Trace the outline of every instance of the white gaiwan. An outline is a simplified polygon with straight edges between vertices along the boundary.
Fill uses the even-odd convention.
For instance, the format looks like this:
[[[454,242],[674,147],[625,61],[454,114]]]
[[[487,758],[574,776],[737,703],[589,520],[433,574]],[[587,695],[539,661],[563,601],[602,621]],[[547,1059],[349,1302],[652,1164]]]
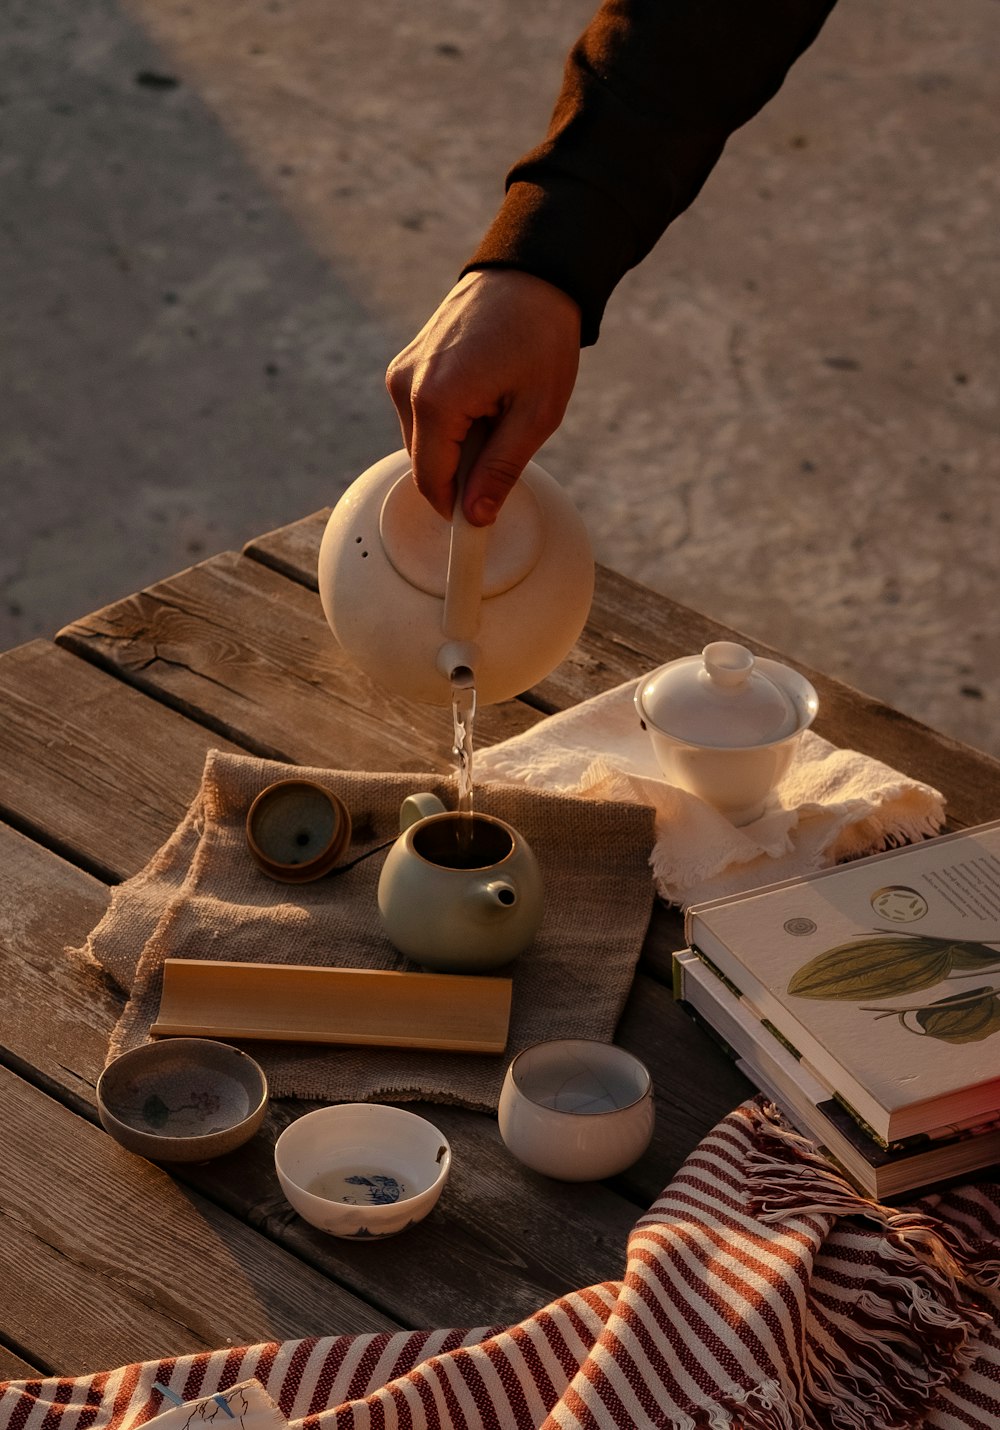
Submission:
[[[558,483],[535,463],[529,463],[491,527],[475,528],[464,519],[458,502],[451,522],[438,515],[415,488],[408,453],[403,449],[374,464],[347,489],[330,516],[319,551],[318,586],[324,613],[340,645],[360,668],[387,690],[434,706],[451,704],[453,671],[472,670],[479,704],[493,704],[517,695],[548,675],[573,647],[587,619],[593,592],[594,563],[584,523]],[[467,441],[462,464],[467,470],[477,449]]]
[[[816,716],[819,698],[810,682],[795,670],[771,659],[755,658],[748,649],[732,641],[711,642],[701,653],[667,663],[643,678],[636,689],[635,703],[643,729],[648,732],[658,764],[668,781],[702,798],[739,827],[762,817],[771,795],[789,767],[797,741]]]

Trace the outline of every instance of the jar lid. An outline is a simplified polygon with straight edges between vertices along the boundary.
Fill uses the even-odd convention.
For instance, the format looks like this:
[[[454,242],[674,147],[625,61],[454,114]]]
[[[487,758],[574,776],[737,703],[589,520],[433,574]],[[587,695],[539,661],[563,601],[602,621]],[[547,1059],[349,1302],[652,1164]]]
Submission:
[[[702,653],[672,661],[652,673],[640,685],[636,701],[641,717],[657,730],[682,741],[716,747],[747,747],[774,742],[793,734],[800,726],[797,708],[789,693],[755,666],[755,658],[749,650],[736,642],[720,641],[707,645]]]
[[[327,875],[347,849],[351,838],[351,821],[349,812],[339,797],[314,782],[302,779],[290,779],[273,783],[258,794],[251,805],[246,818],[246,832],[249,849],[259,868],[271,878],[285,883],[303,883]]]

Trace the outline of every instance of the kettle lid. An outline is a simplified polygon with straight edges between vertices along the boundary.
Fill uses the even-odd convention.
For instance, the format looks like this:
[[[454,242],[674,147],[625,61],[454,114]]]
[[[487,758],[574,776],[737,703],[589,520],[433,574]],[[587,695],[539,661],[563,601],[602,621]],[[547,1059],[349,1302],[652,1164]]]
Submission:
[[[795,733],[800,724],[797,708],[789,693],[755,666],[755,657],[746,647],[734,642],[720,641],[707,644],[702,653],[666,663],[642,682],[635,698],[641,717],[659,731],[685,742],[716,747],[746,747],[774,742]]]
[[[384,553],[398,574],[411,585],[432,596],[445,597],[452,529],[419,493],[409,469],[395,481],[384,497],[379,517],[379,532]],[[505,502],[494,525],[484,531],[485,545],[481,595],[485,598],[500,595],[522,581],[538,564],[544,545],[544,522],[539,503],[528,482],[518,481]]]

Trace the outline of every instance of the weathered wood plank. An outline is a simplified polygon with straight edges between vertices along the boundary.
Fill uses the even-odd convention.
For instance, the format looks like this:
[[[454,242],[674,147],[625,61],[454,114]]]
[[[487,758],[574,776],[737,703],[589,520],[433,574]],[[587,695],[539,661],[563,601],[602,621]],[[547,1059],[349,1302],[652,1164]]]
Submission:
[[[37,641],[0,655],[0,816],[86,868],[114,881],[139,870],[172,832],[198,788],[206,753],[210,748],[235,749],[233,745],[47,642]]]
[[[41,1366],[31,1366],[5,1346],[0,1346],[0,1381],[9,1380],[40,1380],[41,1374]]]
[[[71,950],[79,949],[106,909],[110,891],[104,884],[4,825],[0,825],[0,1032],[2,1059],[76,1110],[93,1111],[95,1081],[104,1061],[109,1037],[125,999],[98,966]]]
[[[327,507],[305,517],[257,537],[243,546],[244,553],[315,591],[318,587],[317,570],[320,545],[332,507]]]
[[[166,1172],[123,1150],[102,1132],[5,1069],[0,1069],[0,1091],[5,1147],[0,1163],[0,1202],[5,1230],[0,1240],[0,1279],[4,1287],[6,1336],[58,1374],[76,1374],[150,1358],[314,1334],[392,1329],[395,1323],[306,1266],[200,1196],[180,1187]]]
[[[305,1102],[276,1101],[259,1136],[229,1159],[177,1171],[176,1176],[234,1214],[409,1325],[477,1324],[516,1320],[567,1289],[618,1274],[625,1237],[640,1207],[608,1187],[566,1188],[519,1168],[502,1147],[495,1120],[454,1108],[427,1105],[421,1109],[453,1142],[455,1175],[431,1218],[385,1248],[332,1241],[300,1221],[283,1200],[273,1168],[273,1142],[289,1120],[311,1109]],[[82,940],[92,918],[99,917],[106,896],[101,885],[15,833],[0,829],[0,889],[7,903],[42,910],[52,890],[52,923],[41,913],[12,928],[0,946],[0,978],[17,990],[14,1001],[0,1000],[0,1046],[7,1061],[94,1119],[94,1088],[122,999],[88,963],[61,951],[64,943]],[[697,1101],[681,1123],[661,1117],[657,1146],[648,1158],[642,1191],[663,1179],[700,1137]],[[716,1119],[714,1102],[701,1113],[705,1129]],[[655,1017],[649,1031],[654,1045],[661,1036]],[[654,996],[639,999],[649,1010],[658,1007]]]
[[[643,1158],[613,1183],[644,1207],[652,1203],[705,1135],[736,1106],[755,1090],[706,1033],[675,1003],[669,987],[640,972],[636,978],[615,1039],[647,1065],[655,1087],[656,1127],[653,1142]]]
[[[784,654],[744,634],[725,627],[606,568],[599,567],[592,613],[580,642],[551,676],[527,693],[527,699],[547,712],[566,708],[626,680],[635,678],[665,661],[700,650],[712,639],[737,639],[761,655],[784,660]],[[897,770],[932,784],[947,796],[950,822],[957,827],[995,818],[1000,798],[1000,761],[951,739],[852,687],[797,662],[791,662],[815,683],[822,704],[816,731],[838,746],[867,752]],[[246,552],[315,588],[319,545],[328,515],[327,509],[249,542]]]
[[[69,625],[57,635],[57,642],[190,717],[266,757],[330,768],[386,770],[453,769],[451,712],[399,698],[376,687],[343,653],[329,630],[316,594],[265,566],[232,553],[225,553]],[[484,746],[527,728],[541,717],[519,701],[484,708],[477,722],[477,741]]]
[[[15,1380],[22,1380],[40,1378],[42,1374],[41,1367],[34,1365],[30,1365],[6,1346],[0,1345],[0,1382]]]

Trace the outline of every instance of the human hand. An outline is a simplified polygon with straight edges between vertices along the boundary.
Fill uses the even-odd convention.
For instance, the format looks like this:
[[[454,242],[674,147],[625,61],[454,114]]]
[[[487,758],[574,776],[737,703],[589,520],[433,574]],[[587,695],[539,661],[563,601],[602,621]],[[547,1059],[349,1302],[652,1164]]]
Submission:
[[[516,269],[474,270],[459,281],[413,341],[390,364],[385,381],[397,411],[418,488],[440,515],[451,518],[461,446],[474,422],[485,419],[490,432],[466,479],[462,506],[468,520],[479,527],[491,524],[528,461],[560,424],[576,381],[580,347],[580,311],[574,299],[544,280]]]

